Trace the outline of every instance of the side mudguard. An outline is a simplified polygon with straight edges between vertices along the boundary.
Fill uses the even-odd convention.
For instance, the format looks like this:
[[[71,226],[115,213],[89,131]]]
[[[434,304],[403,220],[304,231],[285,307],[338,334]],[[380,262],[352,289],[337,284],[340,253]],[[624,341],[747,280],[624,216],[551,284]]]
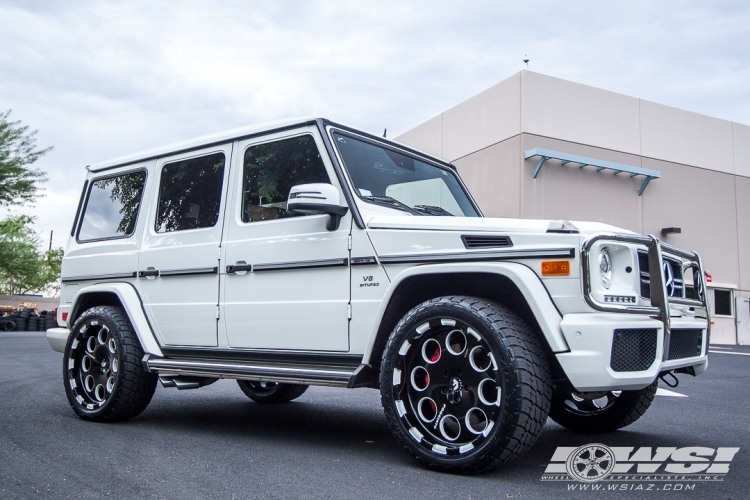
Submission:
[[[84,287],[80,289],[74,298],[72,304],[71,312],[66,323],[68,328],[72,329],[74,321],[83,311],[79,310],[80,305],[87,296],[103,294],[112,294],[116,296],[127,314],[136,333],[143,349],[146,354],[163,357],[162,352],[144,312],[141,300],[135,288],[130,283],[104,283]]]
[[[484,273],[501,275],[511,280],[522,294],[536,319],[543,334],[552,352],[567,352],[569,348],[560,326],[562,319],[561,315],[555,306],[547,290],[537,275],[528,267],[522,264],[510,262],[464,263],[421,265],[408,268],[395,276],[379,308],[374,328],[370,335],[362,363],[369,364],[371,355],[377,340],[378,332],[391,298],[404,280],[415,276],[431,274]]]

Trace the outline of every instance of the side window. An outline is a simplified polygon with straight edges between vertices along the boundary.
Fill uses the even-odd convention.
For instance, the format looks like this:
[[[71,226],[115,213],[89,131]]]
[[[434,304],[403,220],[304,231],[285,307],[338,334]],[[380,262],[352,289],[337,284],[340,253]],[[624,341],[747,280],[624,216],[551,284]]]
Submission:
[[[313,137],[309,135],[305,135],[249,147],[245,152],[242,183],[242,208],[241,217],[243,222],[261,221],[292,217],[304,215],[287,211],[287,200],[291,186],[312,183],[331,183]]]
[[[162,168],[160,181],[158,206],[154,230],[159,233],[201,228],[212,227],[218,222],[224,174],[225,156],[222,152],[211,155],[169,163]]]
[[[136,223],[141,202],[146,175],[145,171],[140,171],[96,180],[92,182],[82,217],[77,240],[81,242],[106,239],[130,237],[135,229]]]
[[[714,289],[714,315],[732,316],[732,290],[726,290]]]

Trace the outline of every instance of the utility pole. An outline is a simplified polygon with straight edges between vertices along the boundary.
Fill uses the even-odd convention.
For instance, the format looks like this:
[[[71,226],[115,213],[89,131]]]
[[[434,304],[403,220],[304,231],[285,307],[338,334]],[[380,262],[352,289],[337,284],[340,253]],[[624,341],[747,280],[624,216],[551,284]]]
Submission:
[[[51,251],[52,247],[53,231],[54,230],[51,230],[50,235],[49,247],[49,251]]]

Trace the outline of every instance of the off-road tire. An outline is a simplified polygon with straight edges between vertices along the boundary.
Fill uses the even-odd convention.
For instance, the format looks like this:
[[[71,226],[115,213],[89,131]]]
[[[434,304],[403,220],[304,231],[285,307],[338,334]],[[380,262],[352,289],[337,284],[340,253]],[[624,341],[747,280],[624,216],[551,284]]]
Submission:
[[[395,327],[383,353],[380,378],[382,403],[390,429],[401,446],[422,465],[438,471],[463,474],[477,473],[509,461],[530,449],[542,431],[548,416],[552,390],[548,361],[538,338],[526,322],[510,308],[487,300],[463,296],[446,296],[424,302],[407,313]],[[427,345],[434,338],[442,347],[437,359],[425,356]],[[475,412],[478,407],[485,416],[484,423],[473,428],[470,422],[470,413]],[[492,356],[486,355],[487,362],[476,363],[470,349],[490,350]],[[432,367],[436,372],[423,378],[423,382],[416,382],[415,374]],[[445,440],[453,437],[446,433],[448,417],[453,417],[454,441]],[[494,402],[484,394],[483,384],[488,377],[489,395],[496,394]],[[463,413],[463,427],[460,420],[461,406],[473,405]],[[415,391],[423,396],[414,408]],[[485,377],[477,387],[471,385],[477,377]],[[454,345],[451,337],[455,331],[459,341]],[[459,446],[464,440],[464,435],[472,440]],[[471,368],[465,368],[468,357]],[[460,344],[462,336],[464,340],[463,351]],[[449,370],[456,366],[455,375]],[[431,414],[425,417],[424,408]],[[442,359],[444,348],[446,359]]]
[[[111,422],[127,420],[139,415],[148,405],[155,391],[158,375],[147,371],[141,363],[144,352],[128,318],[122,308],[111,306],[98,306],[87,310],[76,320],[65,347],[63,362],[63,382],[69,403],[78,416],[85,420],[100,422]],[[87,390],[89,382],[94,390]],[[87,381],[90,374],[92,382]]]
[[[273,383],[242,380],[237,380],[239,387],[246,396],[257,403],[266,404],[276,404],[289,402],[302,396],[310,386],[303,384]]]
[[[570,389],[563,386],[555,388],[549,417],[560,425],[572,431],[591,433],[604,433],[616,431],[633,423],[643,416],[650,406],[655,396],[659,380],[640,390],[615,392],[608,392],[600,399],[603,409],[597,409],[593,404],[593,400],[579,397],[573,399],[573,394]],[[603,403],[605,396],[608,403]]]

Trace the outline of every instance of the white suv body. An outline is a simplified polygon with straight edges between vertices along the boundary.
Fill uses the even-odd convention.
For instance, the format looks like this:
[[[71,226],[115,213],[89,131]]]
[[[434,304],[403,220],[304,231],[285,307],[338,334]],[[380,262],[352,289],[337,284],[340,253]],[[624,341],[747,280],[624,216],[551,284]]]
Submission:
[[[709,322],[701,257],[644,236],[600,223],[484,218],[452,165],[400,144],[322,119],[300,119],[257,127],[238,129],[90,166],[63,264],[59,323],[66,327],[47,331],[52,348],[65,353],[72,405],[105,407],[117,387],[119,374],[94,380],[87,375],[97,344],[78,324],[83,314],[98,307],[120,308],[142,348],[144,373],[158,373],[166,387],[197,388],[221,377],[272,385],[311,384],[347,387],[382,387],[389,340],[416,307],[441,297],[471,297],[497,305],[502,313],[520,319],[543,352],[547,385],[589,405],[573,417],[592,417],[611,407],[623,391],[655,390],[656,378],[675,371],[697,375],[706,370]],[[405,430],[417,459],[443,470],[473,471],[490,463],[474,451],[452,451],[450,426],[459,421],[459,433],[492,428],[488,410],[479,404],[458,415],[422,416],[440,405],[439,398],[485,400],[473,389],[458,375],[448,380],[455,390],[433,388],[437,397],[414,397],[414,412],[405,412],[395,398],[394,419],[422,418],[421,426],[406,424]],[[481,344],[485,335],[468,326],[434,335],[442,355],[468,359],[474,368],[493,347]],[[402,357],[419,338],[423,357],[412,370],[410,392],[424,390],[416,379],[432,365],[427,351],[433,344],[421,333],[415,333],[397,349]],[[76,355],[78,333],[82,342],[92,342],[90,352]],[[393,382],[411,364],[387,374]],[[479,445],[459,435],[464,449]],[[492,463],[507,460],[494,451]],[[104,374],[107,359],[96,360]],[[500,373],[494,350],[491,365]],[[119,359],[112,346],[109,362]],[[424,429],[436,434],[429,442]],[[74,374],[67,367],[80,363]]]

